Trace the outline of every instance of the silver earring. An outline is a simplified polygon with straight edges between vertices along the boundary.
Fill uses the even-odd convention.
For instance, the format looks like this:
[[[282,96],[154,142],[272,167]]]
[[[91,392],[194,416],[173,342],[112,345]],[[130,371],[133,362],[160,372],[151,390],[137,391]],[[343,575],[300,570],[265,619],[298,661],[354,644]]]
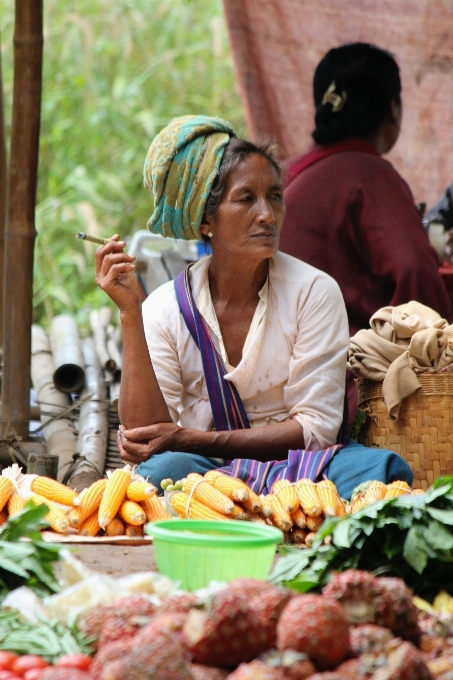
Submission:
[[[212,238],[213,234],[212,232],[209,232],[208,235],[209,238]]]

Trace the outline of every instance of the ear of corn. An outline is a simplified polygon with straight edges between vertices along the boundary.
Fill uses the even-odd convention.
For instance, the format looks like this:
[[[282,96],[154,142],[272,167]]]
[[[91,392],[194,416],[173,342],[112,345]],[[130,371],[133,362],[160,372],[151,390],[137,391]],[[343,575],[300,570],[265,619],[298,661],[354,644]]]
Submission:
[[[80,526],[79,531],[79,535],[92,537],[97,536],[101,529],[98,519],[98,511],[94,511],[89,517],[84,520]]]
[[[423,489],[419,489],[417,488],[412,490],[411,495],[423,495],[427,492]]]
[[[266,524],[266,522],[264,518],[257,514],[251,513],[249,519],[250,522],[260,524]]]
[[[36,505],[45,504],[49,509],[48,513],[45,516],[46,522],[47,520],[53,530],[59,533],[66,533],[69,528],[69,523],[65,513],[55,502],[35,493],[33,493],[30,498]]]
[[[14,492],[10,497],[7,502],[7,514],[11,517],[17,514],[23,510],[26,500],[16,492]]]
[[[119,517],[115,517],[106,525],[105,530],[105,534],[108,536],[117,536],[125,534],[125,525],[123,521]]]
[[[317,516],[321,514],[322,510],[322,506],[315,483],[309,479],[302,479],[297,481],[294,485],[302,508],[306,515]]]
[[[192,493],[192,497],[218,512],[230,515],[234,513],[234,502],[214,487],[202,476],[196,473],[191,473],[185,478],[184,491],[189,494]]]
[[[274,483],[272,491],[277,497],[286,511],[291,514],[296,511],[300,504],[298,496],[294,486],[287,480],[280,480]]]
[[[80,508],[78,507],[74,507],[68,512],[67,517],[70,527],[74,528],[78,528],[81,524],[82,522]]]
[[[170,501],[173,508],[178,514],[179,516],[184,518],[187,517],[193,519],[207,519],[228,521],[231,518],[217,511],[192,497],[189,503],[189,497],[187,493],[183,492],[178,492],[173,494],[172,495]]]
[[[274,525],[280,529],[285,532],[289,531],[293,526],[290,514],[284,509],[279,500],[278,497],[273,494],[269,494],[267,497],[268,502],[271,504],[272,510],[271,520]]]
[[[13,494],[14,488],[12,481],[8,478],[0,475],[0,511],[4,508],[12,494]]]
[[[336,515],[336,516],[340,517],[344,517],[346,514],[346,503],[338,496],[337,495]]]
[[[132,525],[126,524],[125,527],[125,535],[129,537],[139,537],[144,535],[144,530],[143,525]]]
[[[321,480],[316,486],[318,494],[322,507],[322,511],[325,516],[335,516],[337,509],[337,502],[338,496],[335,485],[334,486],[330,480]]]
[[[107,479],[99,479],[82,492],[79,497],[80,502],[79,505],[80,516],[79,521],[82,522],[94,512],[98,510],[102,499],[103,494],[107,484]]]
[[[379,481],[372,481],[365,491],[364,494],[365,501],[369,504],[376,501],[384,499],[387,491],[387,487],[383,482]]]
[[[155,486],[147,482],[138,481],[134,481],[129,484],[126,493],[127,498],[132,501],[139,502],[145,500],[156,493],[157,490]]]
[[[271,501],[269,499],[270,494],[266,496],[259,496],[259,498],[261,502],[261,509],[262,510],[258,511],[264,518],[269,519],[272,515],[273,510],[272,507]],[[247,507],[247,504],[245,502],[244,507]]]
[[[134,501],[128,500],[124,500],[119,509],[118,513],[121,518],[125,522],[129,524],[136,525],[144,524],[146,521],[146,514],[143,508],[139,504]]]
[[[74,490],[59,482],[51,478],[43,476],[38,476],[31,482],[31,488],[33,492],[55,502],[70,506],[79,504],[78,493]]]
[[[239,479],[220,473],[209,478],[206,474],[204,478],[215,488],[232,500],[242,503],[249,498],[249,490],[246,484],[245,484]]]
[[[131,481],[131,476],[129,471],[122,469],[116,469],[107,481],[99,507],[98,513],[99,523],[101,528],[105,528],[108,523],[115,517],[126,495],[127,489]]]
[[[240,505],[235,503],[234,506],[234,512],[228,516],[232,519],[243,521],[248,521],[250,518],[251,514]]]
[[[248,488],[248,498],[242,502],[243,507],[247,510],[252,513],[258,513],[263,512],[263,501],[258,494],[255,493],[252,489]]]
[[[0,511],[0,525],[3,525],[8,519],[8,514],[6,510],[4,509]]]
[[[303,530],[306,526],[306,516],[302,509],[298,508],[295,512],[291,513],[291,517],[293,524],[297,527]]]
[[[305,540],[307,535],[307,531],[303,529],[297,528],[293,528],[291,532],[290,533],[290,542],[298,545],[305,544]]]
[[[357,496],[351,504],[350,511],[352,513],[356,512],[360,510],[365,507],[366,507],[367,503],[365,499],[363,494]]]
[[[408,484],[404,481],[398,480],[386,485],[386,493],[384,497],[386,499],[396,497],[403,495],[410,494],[411,490]]]
[[[144,509],[147,521],[152,522],[165,519],[170,519],[171,517],[167,512],[159,497],[157,495],[153,495],[144,501],[140,502],[140,506]]]
[[[323,522],[324,518],[320,515],[314,516],[307,515],[306,520],[306,528],[311,532],[316,532],[319,528]]]
[[[312,531],[308,533],[305,538],[305,544],[308,546],[306,547],[311,547],[316,537],[316,533]]]

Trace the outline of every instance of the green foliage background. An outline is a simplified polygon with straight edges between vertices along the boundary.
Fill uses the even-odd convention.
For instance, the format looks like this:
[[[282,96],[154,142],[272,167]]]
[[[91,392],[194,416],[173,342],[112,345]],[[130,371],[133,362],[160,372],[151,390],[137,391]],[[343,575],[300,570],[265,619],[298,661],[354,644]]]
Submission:
[[[78,230],[101,236],[117,233],[125,236],[145,227],[152,210],[151,197],[142,184],[143,161],[153,136],[174,116],[198,113],[221,116],[231,121],[241,135],[246,131],[220,0],[77,0],[44,0],[45,31],[39,174],[36,221],[38,234],[35,250],[34,306],[35,320],[46,325],[54,313],[71,312],[82,321],[83,311],[106,304],[106,295],[94,285],[93,255],[96,245],[74,240]],[[7,133],[10,129],[13,81],[14,1],[0,0],[1,52]]]

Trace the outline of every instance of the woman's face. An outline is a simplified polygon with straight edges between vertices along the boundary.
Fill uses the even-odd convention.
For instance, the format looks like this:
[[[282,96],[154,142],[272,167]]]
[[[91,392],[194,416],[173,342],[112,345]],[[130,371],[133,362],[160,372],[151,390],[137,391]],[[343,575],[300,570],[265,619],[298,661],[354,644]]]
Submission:
[[[211,241],[214,257],[221,255],[225,251],[259,260],[272,257],[278,249],[280,233],[285,213],[285,207],[283,197],[283,184],[276,170],[268,160],[260,154],[255,153],[248,156],[231,170],[227,178],[225,188],[215,215],[202,223],[201,232],[206,235],[212,232]]]

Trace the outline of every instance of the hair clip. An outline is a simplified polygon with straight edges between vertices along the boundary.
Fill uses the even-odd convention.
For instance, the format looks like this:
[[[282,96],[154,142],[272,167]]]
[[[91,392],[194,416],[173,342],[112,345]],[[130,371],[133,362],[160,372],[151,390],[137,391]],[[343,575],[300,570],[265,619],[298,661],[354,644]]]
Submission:
[[[347,93],[343,89],[341,95],[335,93],[336,85],[335,81],[332,82],[322,98],[322,105],[328,103],[332,105],[332,111],[335,113],[341,111],[344,105],[347,98]]]

